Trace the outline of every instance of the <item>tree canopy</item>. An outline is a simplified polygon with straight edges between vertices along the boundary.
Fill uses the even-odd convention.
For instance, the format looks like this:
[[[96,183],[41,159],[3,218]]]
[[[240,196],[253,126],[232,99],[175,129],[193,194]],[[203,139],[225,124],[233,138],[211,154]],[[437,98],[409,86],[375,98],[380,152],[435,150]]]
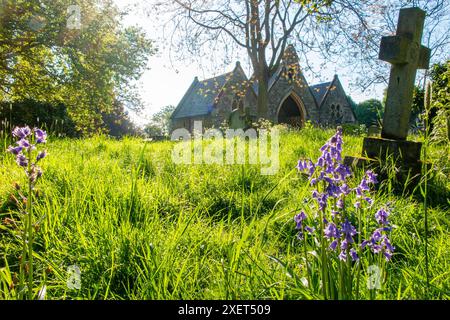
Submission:
[[[119,11],[111,0],[2,0],[0,10],[0,101],[19,101],[29,99],[52,104],[64,104],[78,131],[91,133],[102,126],[102,113],[111,112],[114,102],[118,101],[130,108],[139,109],[141,104],[133,83],[138,79],[146,67],[148,56],[156,51],[141,29],[134,27],[125,27],[120,23],[125,13]]]

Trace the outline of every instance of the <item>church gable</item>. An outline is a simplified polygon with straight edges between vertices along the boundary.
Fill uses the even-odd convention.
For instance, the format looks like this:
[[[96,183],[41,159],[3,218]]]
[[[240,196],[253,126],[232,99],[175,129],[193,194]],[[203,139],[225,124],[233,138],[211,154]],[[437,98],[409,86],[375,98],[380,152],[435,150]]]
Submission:
[[[317,100],[320,112],[320,123],[326,125],[334,125],[346,123],[352,123],[356,122],[356,118],[351,107],[350,103],[337,75],[336,74],[332,82],[319,85],[312,87],[312,90],[317,89],[317,97],[322,100]],[[327,91],[323,94],[325,89]]]
[[[223,87],[217,99],[217,103],[211,115],[214,119],[215,127],[220,126],[223,121],[228,121],[231,113],[234,110],[239,109],[242,114],[246,111],[247,113],[256,115],[256,97],[252,90],[249,90],[250,84],[248,79],[239,62],[237,62],[234,70],[229,74],[231,75]]]
[[[292,114],[292,117],[302,117],[301,122],[308,120],[316,121],[317,117],[317,107],[313,96],[311,93],[307,82],[300,67],[298,57],[293,46],[289,46],[286,50],[279,68],[275,74],[276,76],[271,83],[269,80],[269,119],[277,123],[286,123],[291,124],[292,122],[299,123],[299,120],[290,119],[286,119],[286,112]],[[292,108],[298,109],[299,113],[295,110],[290,110],[284,108],[288,105]]]

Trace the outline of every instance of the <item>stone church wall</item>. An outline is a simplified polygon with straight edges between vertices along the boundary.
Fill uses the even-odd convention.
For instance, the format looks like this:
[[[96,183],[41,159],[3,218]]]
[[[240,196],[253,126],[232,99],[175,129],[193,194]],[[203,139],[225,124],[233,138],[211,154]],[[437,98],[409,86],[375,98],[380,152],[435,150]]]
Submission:
[[[352,112],[351,107],[344,91],[341,86],[339,82],[335,83],[335,81],[326,96],[325,99],[320,108],[320,123],[325,126],[330,125],[334,125],[346,123],[354,123],[356,120]]]
[[[290,80],[282,74],[280,77],[270,90],[269,95],[269,110],[268,119],[276,123],[278,121],[277,116],[278,109],[284,98],[286,98],[293,91],[301,100],[306,111],[305,117],[304,121],[310,120],[314,122],[318,122],[318,113],[316,105],[314,98],[309,89],[308,85],[301,74],[297,81]]]

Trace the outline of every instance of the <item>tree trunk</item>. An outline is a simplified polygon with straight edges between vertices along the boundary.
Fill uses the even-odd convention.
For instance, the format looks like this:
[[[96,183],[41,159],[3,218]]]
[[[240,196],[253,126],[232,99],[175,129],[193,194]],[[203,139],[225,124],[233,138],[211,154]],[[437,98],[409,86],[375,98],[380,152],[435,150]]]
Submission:
[[[262,118],[267,119],[268,117],[268,84],[269,80],[268,73],[263,71],[258,73],[258,85],[257,106],[258,118]]]

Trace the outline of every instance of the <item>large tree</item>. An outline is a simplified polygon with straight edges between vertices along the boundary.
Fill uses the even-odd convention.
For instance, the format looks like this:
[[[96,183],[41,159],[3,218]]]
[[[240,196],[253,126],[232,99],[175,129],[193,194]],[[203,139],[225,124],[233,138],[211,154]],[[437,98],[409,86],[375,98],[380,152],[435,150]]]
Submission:
[[[383,0],[220,0],[213,1],[197,0],[175,0],[168,2],[157,1],[153,8],[170,15],[166,29],[173,31],[171,46],[178,57],[213,58],[217,56],[227,62],[239,52],[246,52],[256,80],[258,84],[258,108],[261,114],[265,114],[267,109],[268,81],[279,65],[285,48],[291,43],[295,46],[300,57],[302,67],[318,74],[323,64],[317,65],[317,60],[326,61],[330,64],[351,67],[360,87],[366,88],[375,83],[387,83],[389,65],[378,60],[379,41],[382,35],[392,34],[396,27],[398,11],[401,7],[416,5],[428,12],[424,40],[425,44],[432,48],[432,56],[437,59],[448,51],[448,37],[442,36],[448,33],[448,15],[449,5],[447,0],[397,0],[393,1]]]
[[[119,11],[111,0],[1,0],[0,15],[0,101],[17,101],[28,99],[66,105],[69,114],[75,122],[78,130],[85,132],[93,131],[102,126],[101,114],[111,111],[115,100],[131,108],[139,108],[140,104],[133,83],[145,69],[148,55],[154,51],[151,42],[140,29],[133,27],[123,27],[121,21],[124,13]]]

